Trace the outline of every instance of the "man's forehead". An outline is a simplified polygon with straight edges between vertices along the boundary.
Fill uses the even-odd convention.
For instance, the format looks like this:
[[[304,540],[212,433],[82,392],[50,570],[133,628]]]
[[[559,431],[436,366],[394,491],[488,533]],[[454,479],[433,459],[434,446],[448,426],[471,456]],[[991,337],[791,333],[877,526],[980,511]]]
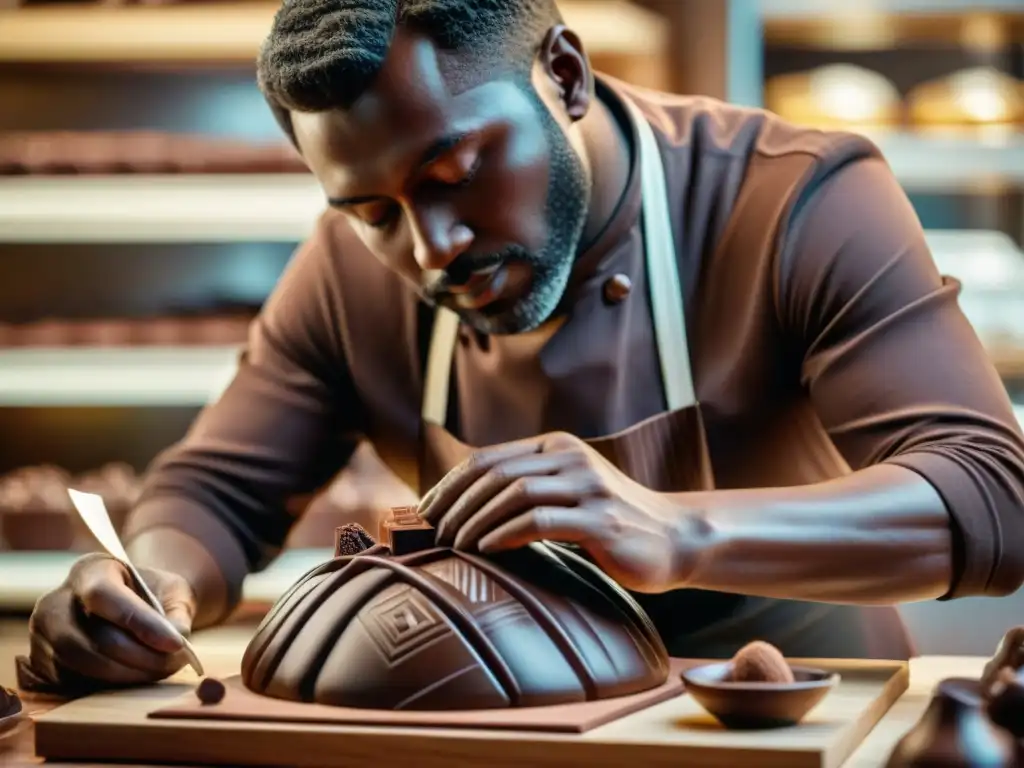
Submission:
[[[442,131],[457,116],[459,97],[483,81],[487,69],[470,66],[462,55],[439,51],[427,37],[403,30],[396,34],[384,65],[370,87],[350,108],[317,115],[296,115],[292,118],[300,132],[316,136],[330,145],[327,151],[337,159],[373,151],[372,145],[390,146],[417,135]]]

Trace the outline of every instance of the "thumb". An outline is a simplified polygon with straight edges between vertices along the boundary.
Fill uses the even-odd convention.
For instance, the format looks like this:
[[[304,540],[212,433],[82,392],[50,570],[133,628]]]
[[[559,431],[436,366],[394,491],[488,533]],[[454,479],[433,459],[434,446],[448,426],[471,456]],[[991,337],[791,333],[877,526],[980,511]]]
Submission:
[[[161,600],[167,619],[174,628],[186,638],[191,634],[196,609],[196,601],[192,589],[184,579],[174,579],[169,581],[161,592]]]

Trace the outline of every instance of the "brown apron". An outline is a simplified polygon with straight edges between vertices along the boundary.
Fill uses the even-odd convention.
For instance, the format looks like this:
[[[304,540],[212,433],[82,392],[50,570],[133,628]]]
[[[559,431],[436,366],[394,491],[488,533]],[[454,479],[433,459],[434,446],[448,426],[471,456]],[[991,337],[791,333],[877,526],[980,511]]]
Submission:
[[[669,214],[666,181],[660,152],[651,125],[632,102],[625,103],[638,131],[642,186],[643,240],[653,322],[667,410],[615,434],[585,441],[631,479],[658,492],[713,490],[714,476],[700,408],[693,381],[674,235]],[[865,638],[864,622],[855,609],[845,609],[848,621],[841,621],[844,609],[836,606],[772,600],[694,590],[677,590],[657,595],[632,594],[654,622],[671,654],[678,656],[724,657],[733,654],[742,644],[758,637],[773,642],[790,655],[864,656],[870,653],[851,639]],[[424,378],[419,465],[419,491],[421,495],[472,454],[474,447],[464,444],[446,429],[451,375],[460,322],[456,314],[442,307],[435,315]],[[829,646],[831,653],[801,653],[809,636],[816,638],[810,646]]]

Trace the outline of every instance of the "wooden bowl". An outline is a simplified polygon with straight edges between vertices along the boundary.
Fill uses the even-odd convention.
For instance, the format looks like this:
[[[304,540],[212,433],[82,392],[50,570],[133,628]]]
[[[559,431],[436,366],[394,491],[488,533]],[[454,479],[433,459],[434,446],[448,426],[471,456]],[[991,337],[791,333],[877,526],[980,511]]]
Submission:
[[[840,674],[816,668],[791,666],[796,681],[792,683],[733,682],[726,680],[731,668],[731,661],[693,667],[681,674],[688,693],[710,714],[729,730],[744,730],[788,727],[798,724],[839,682]]]

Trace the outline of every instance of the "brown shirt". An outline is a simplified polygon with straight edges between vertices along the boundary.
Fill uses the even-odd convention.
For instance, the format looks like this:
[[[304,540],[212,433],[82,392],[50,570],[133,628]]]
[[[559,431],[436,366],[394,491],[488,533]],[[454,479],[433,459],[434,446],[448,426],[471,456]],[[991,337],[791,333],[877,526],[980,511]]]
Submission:
[[[959,563],[949,597],[1008,594],[1024,577],[1024,441],[1002,383],[957,303],[958,285],[937,273],[913,208],[874,146],[858,136],[802,129],[767,113],[700,98],[657,94],[604,78],[599,93],[618,114],[620,94],[631,96],[652,123],[662,151],[676,236],[696,391],[703,408],[717,487],[731,488],[809,484],[879,462],[892,462],[919,472],[939,490],[954,522]],[[414,482],[423,367],[432,314],[402,281],[378,263],[337,213],[328,212],[295,256],[255,324],[237,377],[218,402],[205,409],[185,440],[157,460],[129,527],[134,530],[172,525],[212,546],[236,591],[246,570],[260,567],[277,552],[294,521],[284,509],[288,497],[317,489],[342,467],[357,439],[368,438],[398,475]],[[665,409],[647,298],[640,227],[640,188],[637,165],[615,217],[580,257],[580,271],[568,294],[565,320],[530,336],[481,338],[465,331],[457,349],[448,427],[464,441],[479,446],[562,429],[586,438],[618,431]],[[634,288],[623,301],[606,302],[604,284],[615,275],[628,275]]]

